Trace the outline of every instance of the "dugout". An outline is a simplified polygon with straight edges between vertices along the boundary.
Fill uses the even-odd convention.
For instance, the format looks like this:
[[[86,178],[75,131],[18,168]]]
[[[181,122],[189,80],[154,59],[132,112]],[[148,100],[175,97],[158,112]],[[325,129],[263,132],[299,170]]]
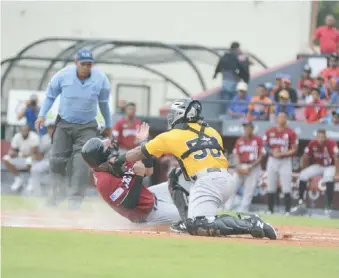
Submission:
[[[162,79],[165,85],[156,89],[156,92],[152,92],[152,87],[147,84],[137,84],[133,82],[122,82],[115,87],[115,98],[119,98],[119,93],[126,87],[134,88],[138,86],[144,88],[144,94],[141,98],[147,102],[142,102],[143,114],[149,115],[152,98],[161,96],[163,104],[170,101],[171,97],[166,89],[169,85],[177,89],[176,97],[186,97],[208,89],[206,80],[210,79],[210,73],[208,77],[201,69],[200,64],[215,66],[221,55],[229,48],[219,47],[211,47],[195,44],[170,44],[161,42],[141,41],[129,41],[109,39],[100,39],[57,37],[49,37],[33,42],[25,47],[15,56],[2,61],[1,92],[2,105],[1,103],[2,118],[6,119],[8,96],[9,89],[43,90],[54,73],[74,61],[74,56],[79,49],[86,48],[92,51],[98,65],[103,65],[111,67],[120,66],[128,68],[138,68]],[[156,69],[157,65],[173,65],[177,63],[185,63],[197,86],[194,92],[183,83],[163,71]],[[268,68],[265,64],[253,54],[247,53],[260,68]]]

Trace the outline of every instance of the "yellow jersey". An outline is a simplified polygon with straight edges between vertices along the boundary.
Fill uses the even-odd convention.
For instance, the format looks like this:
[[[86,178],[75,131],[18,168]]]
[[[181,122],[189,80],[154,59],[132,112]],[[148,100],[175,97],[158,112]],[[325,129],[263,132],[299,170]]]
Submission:
[[[228,161],[221,150],[205,148],[192,153],[185,159],[181,159],[182,155],[196,145],[199,137],[198,134],[187,129],[173,129],[159,135],[144,145],[144,149],[148,154],[158,158],[165,154],[172,154],[179,160],[184,168],[188,177],[192,177],[199,171],[209,168],[228,168]],[[213,128],[207,126],[202,134],[207,136],[202,137],[202,141],[215,140],[215,139],[222,149],[223,147],[223,143],[220,134]],[[193,129],[199,132],[202,125],[195,123],[189,123],[188,126]]]

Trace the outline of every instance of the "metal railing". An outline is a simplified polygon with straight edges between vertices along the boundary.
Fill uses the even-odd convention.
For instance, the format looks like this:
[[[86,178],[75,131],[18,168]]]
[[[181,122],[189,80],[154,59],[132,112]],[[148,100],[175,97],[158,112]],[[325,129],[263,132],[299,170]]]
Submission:
[[[274,102],[270,103],[246,101],[240,101],[237,103],[244,104],[257,104],[265,106],[269,106],[274,107],[278,105],[289,105],[294,107],[297,108],[309,106],[321,107],[330,108],[339,108],[339,106],[338,105],[330,104],[324,104],[318,105],[320,104],[304,103],[280,103]],[[206,103],[207,104],[230,104],[235,103],[234,101],[230,100],[199,100],[202,104]],[[174,102],[174,99],[167,99],[169,100],[173,100]]]

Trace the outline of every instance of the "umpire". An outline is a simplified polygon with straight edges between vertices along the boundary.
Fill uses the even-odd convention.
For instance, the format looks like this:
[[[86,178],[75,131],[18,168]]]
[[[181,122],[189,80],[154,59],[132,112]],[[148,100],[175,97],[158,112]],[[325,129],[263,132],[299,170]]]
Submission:
[[[250,79],[249,67],[250,63],[248,57],[241,52],[240,48],[240,44],[237,42],[233,42],[230,47],[230,51],[224,54],[220,59],[216,67],[213,79],[215,79],[218,73],[222,73],[223,77],[223,81],[221,93],[221,99],[228,101],[232,100],[236,93],[236,86],[238,82],[242,80],[248,84]]]
[[[77,52],[75,61],[75,65],[70,65],[62,69],[53,76],[46,90],[46,96],[42,105],[36,124],[36,129],[38,130],[43,127],[48,112],[52,106],[56,98],[60,95],[60,102],[59,113],[57,117],[55,131],[53,136],[52,151],[52,155],[50,159],[50,167],[53,179],[53,183],[50,197],[48,201],[50,205],[57,205],[66,194],[66,172],[68,161],[70,161],[71,170],[70,185],[68,196],[70,209],[75,209],[80,207],[83,198],[89,181],[89,171],[81,156],[81,150],[86,141],[97,135],[97,124],[96,120],[98,104],[105,121],[104,135],[110,137],[112,132],[111,127],[111,116],[109,107],[110,87],[109,81],[105,73],[93,66],[94,60],[91,52],[84,49]]]

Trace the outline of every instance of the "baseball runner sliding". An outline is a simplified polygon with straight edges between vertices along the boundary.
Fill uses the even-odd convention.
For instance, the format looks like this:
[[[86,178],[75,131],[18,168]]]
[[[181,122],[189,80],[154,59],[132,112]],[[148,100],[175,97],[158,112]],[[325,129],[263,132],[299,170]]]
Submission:
[[[114,175],[114,171],[111,164],[118,155],[119,149],[117,141],[108,139],[102,140],[98,138],[92,138],[86,142],[82,149],[82,156],[93,171],[95,184],[98,191],[105,202],[114,210],[122,216],[134,223],[143,223],[152,225],[163,224],[168,224],[181,219],[179,215],[178,210],[172,202],[165,201],[168,194],[168,184],[164,183],[147,188],[143,184],[143,177],[152,174],[153,170],[153,162],[151,157],[135,163],[126,163],[122,174],[118,176]],[[190,188],[189,182],[181,182],[188,192]],[[174,178],[177,180],[179,175]]]

